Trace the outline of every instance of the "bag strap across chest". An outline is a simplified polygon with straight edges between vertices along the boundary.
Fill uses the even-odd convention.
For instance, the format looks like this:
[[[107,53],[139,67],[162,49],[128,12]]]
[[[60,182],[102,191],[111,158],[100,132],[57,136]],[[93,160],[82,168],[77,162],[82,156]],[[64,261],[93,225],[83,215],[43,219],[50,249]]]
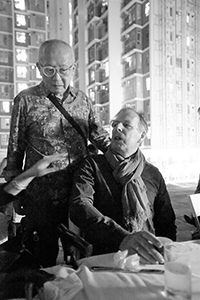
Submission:
[[[53,95],[51,93],[47,96],[49,99],[57,108],[64,116],[69,122],[76,130],[81,136],[83,139],[85,143],[85,144],[87,148],[87,138],[86,138],[84,133],[79,125],[73,118],[65,109],[60,103],[57,98],[57,97]]]

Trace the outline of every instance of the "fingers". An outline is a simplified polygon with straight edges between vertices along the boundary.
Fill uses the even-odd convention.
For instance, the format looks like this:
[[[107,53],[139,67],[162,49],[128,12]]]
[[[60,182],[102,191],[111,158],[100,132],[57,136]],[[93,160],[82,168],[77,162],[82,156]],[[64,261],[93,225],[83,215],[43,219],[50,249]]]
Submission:
[[[50,166],[50,164],[56,161],[60,161],[65,160],[68,154],[66,153],[60,153],[62,154],[57,154],[46,156],[45,156],[31,167],[28,171],[27,169],[27,174],[29,174],[29,176],[40,177],[45,175],[51,173],[58,171],[58,168],[55,166]]]
[[[60,154],[55,154],[43,157],[43,161],[44,160],[49,163],[51,163],[55,161],[60,160],[66,159],[66,158],[68,154],[69,153],[58,153]]]
[[[145,263],[149,263],[153,264],[160,263],[164,263],[163,257],[156,249],[151,243],[148,243],[147,247],[142,247],[144,246],[140,244],[136,249],[137,254],[140,256],[144,264]]]
[[[41,169],[38,175],[38,177],[41,177],[48,174],[58,171],[60,169],[58,167],[54,167],[48,168],[49,167],[46,168],[42,170]]]
[[[157,263],[164,263],[164,261],[163,257],[159,252],[157,249],[161,248],[162,246],[161,242],[152,234],[148,232],[142,231],[141,232],[137,232],[129,235],[124,239],[120,246],[120,249],[123,250],[128,249],[130,255],[137,253],[140,257],[143,262],[154,264]]]

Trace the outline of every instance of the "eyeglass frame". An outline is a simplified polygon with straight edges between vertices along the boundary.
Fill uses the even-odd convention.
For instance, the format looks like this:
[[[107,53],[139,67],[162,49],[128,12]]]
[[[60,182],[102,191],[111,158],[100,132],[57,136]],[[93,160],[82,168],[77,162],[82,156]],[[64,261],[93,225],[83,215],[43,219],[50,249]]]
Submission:
[[[41,67],[43,74],[47,77],[51,77],[55,75],[57,71],[57,73],[62,77],[66,77],[70,75],[69,74],[73,66],[74,68],[75,64],[74,62],[71,66],[70,66],[65,69],[65,71],[68,71],[67,75],[63,75],[60,73],[60,69],[65,68],[63,67],[59,67],[47,66],[43,66],[39,63],[37,64]],[[51,68],[55,71],[54,72],[52,75],[48,75],[44,73],[44,69],[46,68]]]

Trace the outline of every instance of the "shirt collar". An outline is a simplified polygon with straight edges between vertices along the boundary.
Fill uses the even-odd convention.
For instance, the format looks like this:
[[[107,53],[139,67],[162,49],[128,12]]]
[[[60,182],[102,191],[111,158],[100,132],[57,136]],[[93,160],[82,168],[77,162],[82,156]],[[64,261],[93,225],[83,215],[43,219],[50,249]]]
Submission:
[[[70,93],[72,97],[76,97],[77,93],[77,90],[74,88],[70,86],[69,86],[65,92],[64,92],[63,96],[63,100],[65,100],[68,96]],[[39,85],[42,92],[42,94],[45,94],[43,95],[48,96],[50,92],[45,86],[43,80]]]

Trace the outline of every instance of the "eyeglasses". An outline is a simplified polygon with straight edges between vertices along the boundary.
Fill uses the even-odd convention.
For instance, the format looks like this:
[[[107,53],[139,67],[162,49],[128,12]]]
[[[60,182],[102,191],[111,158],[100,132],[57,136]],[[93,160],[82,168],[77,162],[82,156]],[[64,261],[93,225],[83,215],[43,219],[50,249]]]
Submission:
[[[54,76],[57,71],[61,77],[67,77],[69,75],[71,70],[74,65],[73,63],[70,67],[58,67],[46,66],[42,66],[40,63],[40,65],[42,69],[43,74],[48,77],[50,77]]]

